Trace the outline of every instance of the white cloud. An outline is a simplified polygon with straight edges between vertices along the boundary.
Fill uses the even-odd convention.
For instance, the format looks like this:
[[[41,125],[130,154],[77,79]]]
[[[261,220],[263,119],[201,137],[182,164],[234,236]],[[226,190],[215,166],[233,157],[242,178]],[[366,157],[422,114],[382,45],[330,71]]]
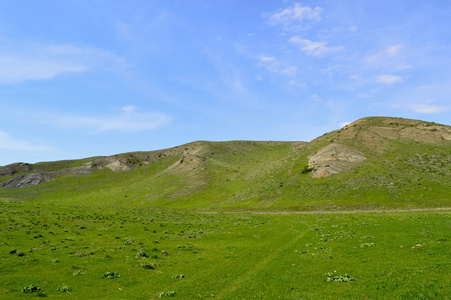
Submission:
[[[49,149],[48,147],[40,146],[33,145],[26,141],[18,140],[11,137],[8,133],[1,131],[0,132],[0,149],[8,150],[21,151],[41,151]]]
[[[343,47],[342,46],[334,47],[328,47],[326,42],[317,42],[311,41],[307,39],[303,39],[298,36],[295,36],[291,38],[290,37],[289,41],[294,44],[302,48],[300,49],[306,53],[306,54],[316,56],[320,56],[343,49]]]
[[[344,66],[345,65],[334,65],[332,66],[322,70],[322,72],[326,73],[337,72],[341,70]]]
[[[409,108],[415,112],[420,113],[427,114],[431,114],[443,112],[448,110],[448,108],[444,107],[445,106],[426,104],[420,104],[416,105],[413,105]]]
[[[125,61],[121,58],[100,49],[92,48],[82,48],[71,45],[60,45],[44,44],[28,42],[3,43],[0,53],[0,84],[5,84],[16,83],[31,80],[48,80],[65,73],[79,73],[94,70],[105,70],[110,71],[116,68],[125,66]]]
[[[399,83],[404,81],[401,77],[394,75],[380,75],[379,77],[378,75],[377,82],[379,83],[388,84],[386,85],[391,85],[395,83]]]
[[[307,88],[307,84],[303,82],[300,82],[296,80],[293,79],[289,81],[288,84],[292,86],[301,88],[305,89]]]
[[[353,122],[342,122],[338,125],[340,125],[340,128],[342,128],[352,123]]]
[[[292,77],[296,75],[298,68],[295,66],[289,66],[280,70],[280,74],[285,75],[289,77]]]
[[[64,129],[80,129],[88,130],[93,133],[97,133],[109,131],[130,132],[140,132],[155,129],[167,124],[172,120],[169,116],[160,113],[150,112],[139,112],[135,106],[130,105],[122,108],[122,112],[119,114],[107,116],[84,116],[78,115],[48,114],[44,114],[34,118],[34,121],[38,123],[52,125]]]
[[[73,73],[86,71],[88,68],[84,65],[67,61],[63,62],[41,59],[28,58],[17,56],[2,56],[0,59],[0,83],[15,83],[30,80],[45,80],[53,78],[64,73]]]
[[[137,107],[133,105],[129,105],[124,107],[121,109],[125,112],[132,112],[136,110],[137,108]]]
[[[399,54],[402,47],[402,44],[398,44],[396,45],[388,46],[386,49],[376,54],[370,56],[363,60],[370,63],[377,63],[381,61],[398,55]]]
[[[398,54],[399,53],[402,46],[401,44],[396,44],[398,45],[394,45],[387,47],[387,49],[385,51],[386,56],[388,57],[392,57]]]
[[[261,55],[261,56],[256,57],[259,61],[257,66],[264,67],[270,72],[275,73],[289,77],[294,77],[297,72],[298,68],[296,66],[288,65],[279,61],[278,59],[274,57]]]
[[[311,95],[310,94],[310,99],[311,99],[316,102],[318,102],[322,100],[321,97],[315,94]]]
[[[260,61],[264,63],[268,62],[272,62],[276,60],[276,58],[274,57],[265,56],[261,55],[263,56],[259,56]]]
[[[268,20],[271,25],[281,24],[287,27],[294,23],[301,23],[305,20],[312,20],[317,21],[321,20],[320,14],[321,14],[323,8],[317,7],[313,8],[313,9],[307,6],[302,6],[298,3],[294,3],[294,5],[276,13],[273,13],[268,16]]]

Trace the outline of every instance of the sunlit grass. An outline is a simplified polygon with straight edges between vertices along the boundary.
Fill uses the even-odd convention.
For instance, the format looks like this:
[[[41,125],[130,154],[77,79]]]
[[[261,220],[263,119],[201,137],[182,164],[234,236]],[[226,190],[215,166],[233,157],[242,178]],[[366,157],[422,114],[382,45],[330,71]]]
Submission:
[[[155,299],[160,296],[184,299],[206,298],[235,299],[263,298],[268,299],[284,298],[289,299],[355,298],[386,299],[445,299],[451,292],[449,285],[449,233],[451,221],[449,212],[406,212],[392,213],[288,215],[204,214],[181,211],[155,209],[49,205],[2,201],[0,205],[0,259],[1,289],[0,298],[11,299],[37,296],[32,293],[23,293],[22,289],[31,286],[39,287],[48,297],[84,299],[102,298]]]

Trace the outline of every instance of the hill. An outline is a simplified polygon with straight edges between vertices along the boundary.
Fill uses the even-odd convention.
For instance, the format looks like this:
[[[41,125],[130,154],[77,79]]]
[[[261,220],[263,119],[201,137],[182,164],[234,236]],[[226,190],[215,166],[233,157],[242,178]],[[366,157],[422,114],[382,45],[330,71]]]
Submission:
[[[450,205],[451,193],[451,127],[444,125],[416,120],[381,117],[372,117],[359,120],[339,130],[328,133],[310,142],[265,142],[243,141],[217,142],[199,141],[176,147],[157,151],[125,153],[111,156],[31,164],[19,163],[0,167],[0,198],[8,198],[39,203],[56,203],[72,205],[106,205],[138,207],[186,208],[200,210],[337,210],[441,207]]]

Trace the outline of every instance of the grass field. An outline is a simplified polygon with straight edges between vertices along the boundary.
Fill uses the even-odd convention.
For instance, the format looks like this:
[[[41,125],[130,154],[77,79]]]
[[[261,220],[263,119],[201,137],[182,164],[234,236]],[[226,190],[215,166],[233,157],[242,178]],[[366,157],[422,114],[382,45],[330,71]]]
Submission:
[[[38,297],[86,299],[155,299],[160,298],[203,299],[449,299],[451,294],[451,261],[450,256],[451,208],[451,131],[449,127],[420,121],[390,118],[365,118],[340,130],[326,134],[310,142],[263,142],[241,141],[217,142],[199,141],[164,150],[128,153],[105,157],[0,167],[1,183],[19,175],[38,173],[53,179],[36,186],[0,189],[0,299],[15,299]],[[308,165],[310,156],[331,143],[338,143],[359,150],[367,158],[350,169],[326,178],[312,178]],[[111,164],[126,168],[117,170],[107,167]]]
[[[208,214],[162,209],[59,205],[1,199],[0,204],[0,299],[25,299],[39,297],[75,299],[154,299],[160,298],[189,299],[367,299],[449,299],[451,274],[450,245],[451,215],[449,211],[384,212],[370,213],[256,215],[246,214]]]

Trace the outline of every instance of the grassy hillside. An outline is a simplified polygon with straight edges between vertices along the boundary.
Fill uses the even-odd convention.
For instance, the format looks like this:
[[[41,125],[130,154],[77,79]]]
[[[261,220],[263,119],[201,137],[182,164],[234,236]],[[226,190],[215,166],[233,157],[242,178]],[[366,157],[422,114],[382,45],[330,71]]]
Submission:
[[[451,130],[449,126],[408,119],[374,117],[359,120],[344,128],[324,135],[309,143],[301,142],[252,142],[248,141],[214,142],[200,141],[165,150],[122,154],[111,157],[35,164],[30,171],[21,173],[45,172],[53,176],[54,180],[36,186],[19,189],[0,188],[0,197],[25,200],[37,203],[56,203],[74,205],[110,205],[128,207],[150,207],[187,208],[201,210],[327,210],[440,207],[449,206],[451,200]],[[337,143],[351,147],[364,155],[367,159],[348,170],[326,178],[312,178],[308,168],[309,156],[330,143]],[[4,176],[5,181],[14,176]]]
[[[279,299],[448,299],[451,292],[449,282],[449,243],[451,195],[451,127],[421,121],[390,118],[365,118],[336,131],[328,133],[310,142],[258,142],[246,141],[214,142],[200,141],[160,151],[137,152],[67,161],[45,162],[31,165],[21,163],[0,167],[0,238],[0,299],[19,299],[39,296],[80,299],[153,299],[170,297],[181,299]],[[315,167],[329,168],[334,163],[345,168],[327,177],[315,178]],[[387,210],[444,207],[449,209],[399,212]],[[358,213],[357,209],[371,209],[379,212]],[[288,211],[288,213],[264,214],[264,211]],[[353,161],[356,153],[365,159]],[[296,213],[289,211],[318,211]]]

